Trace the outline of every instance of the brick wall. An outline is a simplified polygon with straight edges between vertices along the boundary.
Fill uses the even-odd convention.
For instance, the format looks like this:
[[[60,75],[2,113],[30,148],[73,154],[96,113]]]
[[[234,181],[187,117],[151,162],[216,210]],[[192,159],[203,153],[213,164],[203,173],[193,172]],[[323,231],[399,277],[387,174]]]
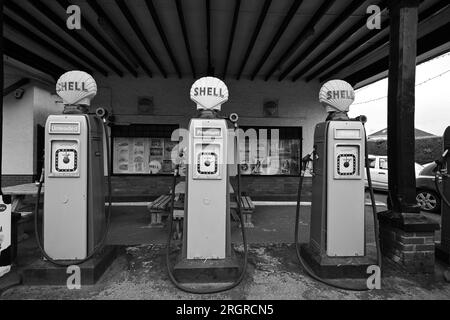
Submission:
[[[32,175],[3,175],[2,178],[2,187],[6,187],[11,186],[22,184],[32,183],[35,181],[35,177]]]
[[[242,179],[242,191],[248,194],[253,200],[264,201],[295,201],[297,196],[299,177],[263,176],[244,176]],[[302,195],[302,201],[311,201],[311,191],[312,179],[309,177],[305,177],[303,182]]]
[[[381,249],[384,255],[403,267],[407,271],[413,273],[434,273],[435,253],[434,232],[407,232],[384,224],[380,226],[380,239]]]
[[[173,176],[112,176],[112,185],[114,201],[150,201],[162,194],[168,192],[172,185]],[[292,201],[296,200],[298,183],[298,177],[260,176],[243,176],[241,181],[242,183],[241,191],[244,192],[254,200],[277,201]],[[302,201],[311,201],[311,187],[312,181],[310,177],[305,177],[302,192]],[[236,182],[234,178],[231,179],[232,186],[236,187]]]

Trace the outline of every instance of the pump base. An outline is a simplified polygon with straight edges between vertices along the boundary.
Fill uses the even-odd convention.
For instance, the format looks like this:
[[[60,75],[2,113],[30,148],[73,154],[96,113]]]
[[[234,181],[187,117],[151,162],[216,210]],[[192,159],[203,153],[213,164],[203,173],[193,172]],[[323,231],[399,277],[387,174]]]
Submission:
[[[237,259],[233,257],[223,259],[205,260],[180,259],[174,267],[173,273],[175,277],[179,282],[188,283],[206,283],[231,282],[236,280],[239,275],[239,265]]]
[[[20,275],[19,274],[18,275],[17,270],[10,269],[12,270],[8,273],[0,277],[0,294],[12,287],[16,286],[21,284],[22,280]]]
[[[74,273],[68,274],[67,271],[67,267],[59,266],[40,258],[28,266],[22,271],[23,284],[28,285],[66,285],[68,277]],[[94,285],[116,258],[118,253],[118,248],[114,246],[107,246],[93,258],[79,265],[80,271],[81,285]],[[71,261],[60,261],[66,263]]]
[[[300,255],[307,264],[314,272],[318,276],[325,279],[348,278],[360,279],[368,277],[367,268],[372,265],[377,265],[376,253],[374,257],[369,255],[358,257],[330,257],[325,254],[321,254],[311,248],[310,244],[303,244],[300,248]]]

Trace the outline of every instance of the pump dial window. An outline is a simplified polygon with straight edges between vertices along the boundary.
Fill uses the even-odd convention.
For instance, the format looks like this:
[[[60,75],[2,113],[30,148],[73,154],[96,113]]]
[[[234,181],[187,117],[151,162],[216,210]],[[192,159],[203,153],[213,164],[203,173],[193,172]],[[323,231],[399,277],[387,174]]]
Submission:
[[[77,151],[74,149],[58,149],[55,153],[55,170],[58,172],[73,172],[77,170]]]
[[[356,173],[356,156],[353,154],[339,154],[337,158],[337,171],[338,175],[346,176],[349,175],[355,175]]]
[[[202,152],[198,154],[197,165],[197,170],[199,174],[216,174],[218,170],[218,158],[216,153],[212,152]]]

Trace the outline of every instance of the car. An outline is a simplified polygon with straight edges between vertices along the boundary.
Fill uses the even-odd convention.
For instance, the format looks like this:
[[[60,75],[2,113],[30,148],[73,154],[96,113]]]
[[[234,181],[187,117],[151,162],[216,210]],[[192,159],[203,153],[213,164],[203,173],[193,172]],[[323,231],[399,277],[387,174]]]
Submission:
[[[388,160],[387,156],[373,155],[368,155],[369,162],[370,174],[372,182],[372,186],[374,190],[384,191],[388,191]],[[415,173],[417,177],[424,167],[416,162],[415,165]],[[368,186],[367,177],[365,171],[365,184],[367,188]]]
[[[416,199],[422,210],[429,212],[440,213],[441,207],[441,199],[435,185],[435,175],[437,167],[435,162],[430,162],[432,163],[425,164],[424,167],[416,178]]]

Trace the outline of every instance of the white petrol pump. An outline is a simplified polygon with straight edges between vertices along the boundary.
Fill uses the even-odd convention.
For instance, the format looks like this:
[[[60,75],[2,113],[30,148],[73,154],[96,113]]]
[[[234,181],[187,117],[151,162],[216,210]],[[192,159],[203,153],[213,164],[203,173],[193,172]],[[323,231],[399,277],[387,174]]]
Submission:
[[[185,219],[185,244],[184,253],[187,260],[224,259],[230,256],[229,213],[230,206],[228,160],[229,138],[229,130],[225,119],[218,118],[217,114],[221,109],[221,105],[228,100],[228,90],[225,84],[217,78],[207,77],[198,80],[193,84],[190,94],[191,98],[197,105],[200,117],[191,119],[189,126],[188,157],[186,176]]]
[[[45,258],[57,264],[63,264],[62,260],[82,262],[90,258],[102,243],[107,228],[105,210],[105,188],[104,165],[104,124],[102,118],[96,115],[87,113],[92,98],[96,95],[97,87],[95,80],[87,73],[79,71],[70,71],[61,76],[56,85],[56,92],[62,98],[64,105],[64,112],[59,115],[50,115],[47,120],[45,128],[45,166],[44,175],[45,181],[43,227],[43,241],[42,252]],[[40,245],[40,238],[38,233],[37,239]]]
[[[364,129],[362,123],[358,121],[327,121],[316,126],[314,140],[316,156],[313,160],[314,175],[313,186],[314,191],[312,205],[311,240],[310,244],[318,249],[326,249],[326,255],[332,257],[365,256],[365,243],[364,202],[365,198],[364,185]],[[327,212],[326,216],[317,213]],[[326,192],[316,192],[319,190],[326,190]]]
[[[228,129],[224,119],[192,119],[189,126],[189,145],[188,154],[189,158],[186,176],[187,181],[186,186],[187,197],[185,198],[186,226],[186,259],[223,259],[229,255],[229,221],[229,188],[227,162]]]
[[[343,80],[333,80],[324,84],[321,88],[319,98],[329,114],[326,121],[316,125],[314,135],[314,151],[303,159],[303,170],[309,161],[313,162],[312,183],[312,197],[310,231],[310,239],[309,243],[301,247],[301,251],[297,250],[298,258],[307,271],[317,279],[326,282],[323,278],[346,278],[351,277],[360,278],[367,277],[366,268],[376,263],[372,256],[366,251],[365,216],[365,186],[364,175],[366,155],[366,135],[364,126],[365,116],[354,119],[350,119],[347,114],[349,107],[354,99],[354,92],[352,87]],[[298,227],[300,206],[298,201],[297,207],[296,244],[298,244]],[[299,194],[300,196],[304,171],[300,179]],[[372,210],[376,211],[372,192]],[[367,172],[369,181],[371,172]],[[355,289],[348,287],[342,287],[346,289]]]
[[[211,293],[227,290],[237,285],[242,280],[245,270],[245,265],[238,280],[228,286],[210,290],[196,290],[183,286],[179,282],[226,282],[235,277],[239,268],[231,250],[230,227],[230,175],[236,175],[236,168],[238,162],[234,160],[236,154],[234,148],[237,145],[234,140],[236,136],[234,131],[229,129],[227,121],[232,122],[237,129],[237,114],[232,114],[229,119],[220,116],[221,105],[228,100],[228,90],[225,84],[219,79],[211,77],[205,77],[196,81],[191,87],[190,96],[197,106],[198,115],[190,120],[187,146],[186,184],[184,210],[183,245],[181,255],[172,272],[167,261],[169,275],[176,286],[182,290],[194,293]],[[238,188],[234,191],[240,209],[240,180],[238,177]],[[245,230],[242,228],[246,253]],[[174,179],[175,186],[177,170],[176,168]],[[170,235],[168,248],[170,247]],[[241,216],[241,227],[243,225]]]

